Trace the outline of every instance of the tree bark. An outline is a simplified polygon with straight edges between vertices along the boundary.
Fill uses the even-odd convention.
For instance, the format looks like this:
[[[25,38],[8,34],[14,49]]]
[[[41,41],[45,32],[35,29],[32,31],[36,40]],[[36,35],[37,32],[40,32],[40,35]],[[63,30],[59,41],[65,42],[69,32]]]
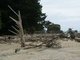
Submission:
[[[10,6],[8,6],[13,13],[14,11],[14,13],[18,18],[18,20],[14,19],[15,18],[10,17],[17,25],[19,29],[19,31],[14,27],[13,27],[19,34],[20,39],[21,47],[25,47],[25,44],[24,33],[23,29],[21,16],[20,11],[18,11],[18,15]],[[15,32],[11,31],[11,32],[17,34]]]

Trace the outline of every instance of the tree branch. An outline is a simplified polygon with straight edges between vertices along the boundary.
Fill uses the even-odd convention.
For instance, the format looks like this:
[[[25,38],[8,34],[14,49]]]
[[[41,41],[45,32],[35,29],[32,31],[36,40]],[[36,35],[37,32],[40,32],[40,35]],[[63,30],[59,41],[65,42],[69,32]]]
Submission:
[[[17,33],[11,30],[9,30],[10,32],[16,35],[17,35]]]
[[[10,5],[8,5],[8,6],[12,12],[18,16],[18,14],[12,9]]]
[[[18,25],[19,24],[18,21],[17,21],[13,18],[10,16],[9,15],[10,19],[11,19]]]
[[[19,33],[20,31],[16,28],[13,26],[12,27],[13,29]]]

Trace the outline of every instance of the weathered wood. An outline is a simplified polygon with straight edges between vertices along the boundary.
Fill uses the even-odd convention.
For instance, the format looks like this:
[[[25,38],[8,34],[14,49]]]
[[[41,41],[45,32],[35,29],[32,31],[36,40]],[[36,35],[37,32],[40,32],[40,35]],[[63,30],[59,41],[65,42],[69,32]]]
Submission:
[[[19,32],[19,36],[20,36],[21,47],[25,47],[25,42],[23,29],[21,16],[20,12],[19,10],[17,14],[12,8],[10,8],[12,7],[8,5],[8,6],[13,13],[17,15],[18,19],[19,20],[13,19],[15,18],[10,17],[17,25],[19,29],[19,31],[15,28],[16,27],[12,27],[18,32]],[[15,34],[12,30],[11,32]]]
[[[9,15],[10,19],[12,19],[18,26],[19,22],[18,21],[10,16]]]
[[[21,43],[21,47],[25,47],[24,41],[25,42],[23,29],[21,16],[20,11],[18,11],[19,16],[18,14],[19,21],[20,31]]]
[[[8,5],[8,6],[12,12],[18,16],[18,14],[12,9],[10,5]]]
[[[13,26],[12,27],[18,34],[20,31],[18,29]]]
[[[16,35],[17,35],[17,33],[13,31],[8,29],[10,32]]]

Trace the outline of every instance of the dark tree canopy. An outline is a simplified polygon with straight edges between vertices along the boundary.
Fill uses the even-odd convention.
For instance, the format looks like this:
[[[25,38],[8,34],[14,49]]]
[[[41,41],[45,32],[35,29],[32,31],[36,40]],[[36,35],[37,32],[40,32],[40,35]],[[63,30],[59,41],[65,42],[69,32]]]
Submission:
[[[23,26],[26,31],[29,32],[33,33],[35,31],[39,31],[43,30],[43,23],[45,20],[46,16],[43,12],[42,14],[42,6],[40,5],[40,1],[38,0],[1,0],[0,3],[1,16],[2,24],[3,22],[2,27],[2,32],[8,33],[9,32],[8,29],[12,29],[12,27],[11,26],[16,24],[11,20],[10,20],[9,16],[11,16],[17,19],[17,18],[13,12],[9,10],[8,5],[9,5],[17,12],[19,9],[21,12],[23,22]]]
[[[50,26],[49,24],[48,31],[48,32],[57,33],[59,33],[61,28],[60,25],[56,24],[51,24]]]
[[[67,31],[70,36],[71,39],[75,39],[75,32],[70,28],[69,27],[68,31]]]
[[[61,28],[59,24],[55,24],[49,21],[45,21],[44,25],[47,29],[47,32],[58,33],[62,32],[61,31]]]

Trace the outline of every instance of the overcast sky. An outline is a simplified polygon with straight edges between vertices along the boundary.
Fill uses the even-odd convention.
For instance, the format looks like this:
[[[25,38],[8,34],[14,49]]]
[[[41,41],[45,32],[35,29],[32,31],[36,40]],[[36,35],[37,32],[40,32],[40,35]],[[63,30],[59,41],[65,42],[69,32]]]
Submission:
[[[61,29],[65,31],[69,29],[67,28],[71,28],[75,30],[79,30],[80,32],[80,0],[41,0],[41,3],[43,7],[42,9],[44,10],[42,10],[45,14],[46,12],[47,17],[46,20],[48,20],[56,24],[60,24],[61,25]]]

